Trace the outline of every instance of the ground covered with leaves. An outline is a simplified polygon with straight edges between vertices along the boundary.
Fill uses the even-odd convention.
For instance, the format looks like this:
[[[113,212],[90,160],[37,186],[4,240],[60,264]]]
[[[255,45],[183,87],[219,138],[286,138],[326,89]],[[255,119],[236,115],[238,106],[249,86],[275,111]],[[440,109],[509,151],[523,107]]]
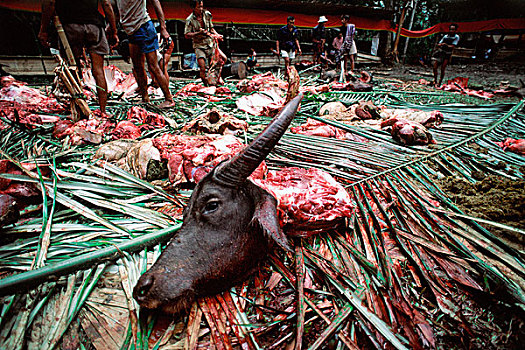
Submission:
[[[294,252],[276,249],[251,277],[221,294],[200,298],[183,314],[172,316],[141,309],[131,295],[138,279],[159,256],[169,238],[180,228],[182,211],[192,192],[193,185],[168,175],[164,164],[154,171],[156,180],[146,177],[149,170],[138,167],[127,171],[121,162],[92,159],[100,145],[70,143],[53,137],[53,126],[45,123],[34,130],[12,123],[0,135],[1,157],[21,167],[23,163],[38,164],[25,172],[0,175],[2,179],[35,184],[39,201],[22,211],[20,222],[2,228],[0,263],[1,272],[0,348],[170,349],[327,349],[422,348],[484,349],[519,348],[525,340],[525,259],[523,250],[525,157],[498,146],[506,138],[525,138],[524,102],[512,97],[492,101],[436,89],[382,74],[374,80],[372,92],[315,91],[323,83],[310,71],[300,72],[302,86],[308,88],[292,127],[304,125],[309,118],[352,137],[339,138],[287,132],[266,161],[271,171],[285,167],[317,168],[331,175],[346,191],[355,206],[352,214],[339,220],[337,225],[311,236],[289,238]],[[142,109],[165,117],[166,123],[153,130],[143,130],[135,144],[147,144],[192,134],[182,129],[197,116],[210,109],[235,116],[248,126],[236,139],[245,144],[255,137],[272,118],[240,111],[235,102],[254,94],[240,89],[236,81],[226,79],[231,96],[199,91],[188,95],[176,93],[193,89],[186,80],[170,82],[177,104],[174,110],[163,111],[156,108],[157,100]],[[347,108],[365,103],[392,108],[442,112],[443,123],[430,131],[436,143],[425,145],[405,145],[393,139],[390,132],[367,125],[329,119],[318,111],[328,102],[340,102]],[[108,107],[114,124],[125,120],[138,101],[113,95]],[[101,136],[104,144],[112,138],[110,132]],[[193,175],[200,169],[189,167],[186,175]]]

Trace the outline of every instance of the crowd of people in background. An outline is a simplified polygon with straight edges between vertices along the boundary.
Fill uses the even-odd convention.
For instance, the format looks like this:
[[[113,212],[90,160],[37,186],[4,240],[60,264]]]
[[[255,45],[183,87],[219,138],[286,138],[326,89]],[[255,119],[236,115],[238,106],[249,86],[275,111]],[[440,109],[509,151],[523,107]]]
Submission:
[[[117,49],[126,61],[131,61],[138,86],[138,92],[144,102],[148,102],[146,64],[154,86],[160,87],[166,100],[158,107],[167,108],[174,106],[173,98],[169,89],[168,67],[174,47],[174,43],[167,30],[163,11],[159,0],[81,0],[74,3],[66,0],[44,0],[42,4],[42,17],[39,39],[44,46],[49,46],[48,27],[55,13],[63,24],[67,38],[79,67],[87,60],[86,51],[89,55],[92,72],[97,84],[97,93],[102,114],[104,114],[107,102],[106,82],[103,70],[104,55],[110,54],[111,49]],[[184,38],[191,40],[200,77],[204,85],[217,85],[222,83],[221,71],[228,58],[218,46],[224,37],[215,30],[210,11],[204,9],[204,2],[200,0],[190,0],[192,11],[185,21]],[[313,56],[313,64],[320,70],[329,67],[339,69],[342,78],[354,72],[357,53],[356,41],[357,31],[348,14],[341,16],[341,27],[328,30],[325,25],[329,20],[322,14],[310,34]],[[422,54],[418,62],[425,67],[432,65],[435,86],[441,85],[452,51],[458,45],[457,24],[451,24],[448,33],[439,41],[430,61],[428,55]],[[295,58],[303,54],[294,16],[288,16],[286,24],[277,30],[275,48],[271,50],[284,60],[285,74]],[[257,65],[255,48],[245,50],[249,53],[245,63],[248,69],[253,70]],[[157,17],[157,23],[152,22],[146,6],[151,5]],[[99,3],[104,11],[106,24],[98,12]],[[441,76],[437,74],[441,67]]]
[[[342,76],[346,77],[349,74],[353,74],[357,52],[355,40],[357,33],[355,25],[350,22],[350,15],[343,15],[341,18],[342,27],[335,29],[336,33],[330,45],[327,42],[327,29],[324,24],[329,20],[324,16],[320,16],[317,25],[311,31],[311,36],[313,56],[312,63],[318,65],[318,69],[326,68],[330,65],[334,65],[342,71]],[[298,36],[298,30],[295,26],[295,19],[292,15],[287,18],[287,25],[280,28],[277,32],[276,48],[275,53],[284,59],[284,67],[286,72],[290,64],[297,56],[302,54]],[[348,71],[348,65],[350,65],[350,71]]]

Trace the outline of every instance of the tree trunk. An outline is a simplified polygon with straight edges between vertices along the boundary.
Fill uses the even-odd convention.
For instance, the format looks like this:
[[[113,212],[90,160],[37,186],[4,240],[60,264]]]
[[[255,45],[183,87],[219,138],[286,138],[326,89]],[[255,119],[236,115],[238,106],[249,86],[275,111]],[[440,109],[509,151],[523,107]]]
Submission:
[[[413,6],[410,20],[408,30],[412,30],[414,18],[418,3],[419,0],[415,0],[413,4]],[[406,55],[408,47],[409,39],[410,38],[406,37],[405,42],[403,53],[403,63],[404,63],[406,59]]]
[[[401,13],[399,21],[397,27],[396,36],[394,44],[392,51],[392,55],[396,62],[399,63],[398,52],[398,47],[400,38],[400,34],[403,24],[405,18],[407,5],[410,0],[406,0],[404,4]]]
[[[384,59],[386,58],[389,52],[389,48],[391,47],[391,43],[392,37],[391,32],[387,31],[381,31],[380,34],[380,39],[378,51],[378,56]],[[385,9],[388,10],[393,10],[394,6],[394,0],[387,0],[383,3],[385,3]]]

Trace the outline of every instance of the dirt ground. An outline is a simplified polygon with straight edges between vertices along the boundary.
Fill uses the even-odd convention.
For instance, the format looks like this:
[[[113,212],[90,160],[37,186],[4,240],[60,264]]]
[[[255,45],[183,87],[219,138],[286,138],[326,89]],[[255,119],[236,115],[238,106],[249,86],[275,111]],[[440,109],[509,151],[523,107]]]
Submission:
[[[510,86],[521,87],[520,78],[525,83],[525,62],[488,62],[484,63],[453,63],[447,66],[444,81],[460,76],[469,78],[469,88],[488,90],[497,89],[501,82],[507,82]],[[395,64],[391,66],[384,65],[356,67],[358,69],[364,68],[371,71],[374,75],[407,81],[416,81],[423,78],[432,82],[433,76],[433,72],[432,67],[424,67],[420,65],[409,65]]]
[[[481,181],[474,183],[470,183],[464,180],[453,177],[448,177],[440,180],[441,186],[456,204],[469,215],[518,228],[522,230],[525,229],[525,180],[512,180],[502,176],[486,176]],[[522,234],[485,224],[481,224],[484,226],[511,246],[522,251],[525,247],[525,238]]]

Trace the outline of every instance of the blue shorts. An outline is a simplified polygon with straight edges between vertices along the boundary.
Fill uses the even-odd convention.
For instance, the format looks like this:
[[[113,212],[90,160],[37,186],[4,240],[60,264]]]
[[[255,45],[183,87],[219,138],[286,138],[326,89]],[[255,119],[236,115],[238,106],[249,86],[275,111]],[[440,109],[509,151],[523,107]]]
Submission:
[[[139,46],[142,53],[149,53],[158,50],[159,48],[157,36],[157,33],[154,26],[151,20],[142,25],[136,32],[129,36],[129,42]]]

